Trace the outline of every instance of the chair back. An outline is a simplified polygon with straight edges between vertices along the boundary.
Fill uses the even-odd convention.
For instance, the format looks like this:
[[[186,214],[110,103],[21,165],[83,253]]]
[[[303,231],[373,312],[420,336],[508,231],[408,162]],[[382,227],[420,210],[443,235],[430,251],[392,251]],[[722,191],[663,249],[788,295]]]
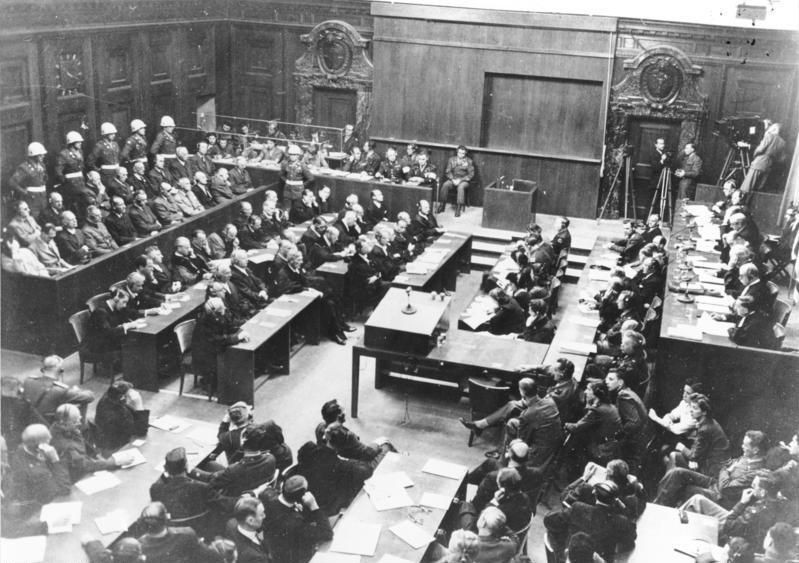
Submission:
[[[776,299],[772,311],[772,321],[780,324],[785,328],[790,317],[792,307],[789,303],[781,299]]]
[[[776,350],[782,348],[783,342],[786,335],[786,331],[784,326],[780,323],[774,323],[773,328],[773,333],[775,338]]]
[[[508,401],[510,391],[510,387],[502,385],[498,386],[488,381],[469,378],[469,396],[472,420],[482,418],[498,409]]]
[[[178,344],[181,356],[191,349],[193,335],[196,323],[196,319],[191,319],[180,323],[174,327],[174,331]]]
[[[516,556],[517,558],[527,552],[527,537],[535,516],[534,512],[530,520],[526,526],[519,530],[515,531],[518,541]]]
[[[90,315],[90,310],[84,310],[69,316],[69,322],[72,327],[78,343],[80,345],[85,337],[86,329]]]
[[[111,295],[111,292],[105,292],[94,296],[87,300],[86,304],[89,312],[93,312],[101,302],[110,299]]]
[[[561,278],[555,277],[551,281],[550,286],[549,305],[549,314],[554,315],[558,307],[559,289],[562,284]]]

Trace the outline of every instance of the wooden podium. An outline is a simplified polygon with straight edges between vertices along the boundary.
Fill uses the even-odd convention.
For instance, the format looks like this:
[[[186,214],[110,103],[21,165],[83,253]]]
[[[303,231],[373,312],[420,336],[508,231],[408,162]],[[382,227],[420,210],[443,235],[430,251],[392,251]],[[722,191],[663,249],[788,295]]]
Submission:
[[[496,229],[519,231],[525,231],[530,222],[535,220],[537,189],[536,182],[514,178],[511,185],[513,189],[500,188],[495,181],[484,189],[482,227]]]

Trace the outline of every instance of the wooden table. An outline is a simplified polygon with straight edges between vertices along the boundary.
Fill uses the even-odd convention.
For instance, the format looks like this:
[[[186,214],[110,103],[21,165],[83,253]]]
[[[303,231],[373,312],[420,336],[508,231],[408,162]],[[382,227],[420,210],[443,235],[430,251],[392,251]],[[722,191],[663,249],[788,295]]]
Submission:
[[[376,476],[402,471],[413,481],[413,486],[406,489],[416,506],[377,511],[365,491],[361,490],[334,527],[334,539],[336,531],[350,523],[361,522],[380,525],[381,529],[374,557],[360,556],[363,562],[379,561],[383,555],[388,554],[414,562],[422,561],[430,545],[414,549],[388,529],[393,526],[409,519],[409,513],[425,531],[433,536],[444,520],[449,511],[431,507],[421,511],[418,504],[424,492],[433,493],[453,499],[465,488],[465,471],[461,479],[451,479],[421,471],[428,460],[427,456],[416,453],[388,454],[375,471]],[[319,551],[329,552],[330,542],[321,545]],[[456,505],[450,504],[450,510],[454,510]]]
[[[149,316],[142,319],[147,325],[142,328],[129,330],[124,338],[122,350],[123,376],[137,388],[157,392],[159,388],[159,366],[163,363],[165,346],[167,351],[171,352],[175,350],[167,345],[175,340],[173,329],[179,323],[194,317],[205,301],[206,282],[202,282],[182,293],[188,300],[182,301],[173,299],[166,305],[175,304],[180,308],[171,309],[168,315]]]
[[[181,419],[190,422],[191,426],[179,434],[173,433],[150,427],[144,445],[138,447],[148,462],[128,469],[118,469],[112,472],[121,482],[118,486],[88,496],[73,486],[69,497],[58,498],[55,502],[70,502],[79,501],[83,502],[80,524],[73,526],[72,532],[47,536],[46,563],[81,563],[89,561],[81,545],[81,539],[85,534],[99,539],[107,546],[119,536],[118,532],[101,536],[94,520],[116,510],[125,510],[129,525],[133,523],[149,501],[149,487],[159,478],[159,472],[153,469],[163,464],[166,453],[177,447],[186,447],[190,467],[195,466],[213,450],[216,441],[217,425],[189,419]],[[205,437],[202,441],[192,439],[195,431]]]
[[[677,300],[678,293],[667,291],[664,299],[662,325],[657,346],[658,354],[654,378],[656,406],[657,410],[673,408],[680,400],[684,381],[688,378],[698,378],[705,384],[705,391],[712,399],[714,414],[732,441],[737,442],[748,429],[757,428],[772,436],[789,436],[794,431],[796,406],[799,402],[799,356],[795,353],[738,346],[726,337],[703,334],[701,341],[670,335],[669,329],[680,324],[696,325],[702,312],[699,305],[682,303]],[[672,280],[677,275],[676,236],[669,240],[669,256],[668,279]],[[680,213],[682,205],[680,201],[675,216],[673,233],[686,235],[686,220]],[[709,261],[718,261],[718,254],[692,251],[689,256],[703,256]],[[799,347],[799,342],[786,339],[785,346]]]
[[[458,273],[469,273],[471,269],[471,257],[472,235],[467,233],[453,232],[445,232],[423,251],[411,264],[426,267],[427,271],[423,274],[411,274],[406,271],[396,276],[391,285],[395,287],[410,287],[415,290],[422,291],[455,291]]]
[[[630,552],[616,555],[617,563],[650,563],[654,562],[693,563],[694,558],[674,550],[675,545],[688,544],[693,540],[703,540],[708,542],[708,547],[717,545],[718,539],[718,520],[714,517],[688,512],[688,524],[680,523],[677,509],[648,503],[646,509],[637,522],[637,538],[635,548]]]
[[[274,301],[245,323],[240,329],[249,333],[250,340],[228,347],[224,353],[218,356],[218,395],[220,403],[229,405],[239,401],[244,401],[248,404],[254,404],[255,380],[262,373],[268,364],[282,364],[285,375],[290,372],[289,365],[291,353],[292,335],[300,326],[307,343],[318,344],[320,337],[320,310],[321,302],[317,293],[307,291],[283,296]]]

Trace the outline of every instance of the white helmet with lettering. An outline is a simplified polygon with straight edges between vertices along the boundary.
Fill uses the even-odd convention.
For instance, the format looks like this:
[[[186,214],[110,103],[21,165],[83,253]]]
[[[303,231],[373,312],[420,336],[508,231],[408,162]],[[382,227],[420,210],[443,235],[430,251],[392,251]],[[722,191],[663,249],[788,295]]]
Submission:
[[[295,144],[290,144],[288,148],[287,153],[290,155],[302,155],[303,153],[302,149],[297,145]]]
[[[175,125],[173,118],[167,115],[163,115],[160,121],[160,126],[163,127],[174,127]]]
[[[132,132],[136,132],[146,127],[146,125],[142,120],[138,119],[135,119],[131,121],[130,126]]]
[[[84,141],[83,137],[78,132],[74,131],[69,131],[66,135],[66,145],[72,145],[73,143],[82,142]]]
[[[117,134],[117,129],[113,124],[109,122],[105,122],[101,124],[100,131],[101,135],[103,136],[111,134]]]
[[[28,157],[33,157],[47,154],[47,151],[44,146],[44,145],[38,142],[31,142],[28,146],[27,151]]]

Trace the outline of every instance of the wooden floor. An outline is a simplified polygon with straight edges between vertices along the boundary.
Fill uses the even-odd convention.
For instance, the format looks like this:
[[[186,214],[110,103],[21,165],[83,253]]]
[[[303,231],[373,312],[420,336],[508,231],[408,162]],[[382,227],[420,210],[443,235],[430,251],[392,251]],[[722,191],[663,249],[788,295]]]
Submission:
[[[487,432],[475,441],[474,448],[467,447],[468,432],[456,421],[459,416],[468,416],[468,402],[455,395],[452,389],[398,381],[378,391],[373,388],[373,365],[371,359],[362,359],[360,418],[347,424],[365,440],[387,435],[400,451],[407,450],[423,451],[470,467],[482,462],[484,451],[491,449],[498,435]],[[256,391],[255,420],[273,419],[282,426],[287,442],[295,452],[306,441],[314,439],[314,428],[321,419],[319,411],[323,402],[336,397],[346,408],[350,394],[351,346],[340,346],[326,340],[317,346],[304,346],[291,361],[292,375],[272,378]],[[177,381],[171,381],[160,394],[145,393],[145,403],[155,416],[165,413],[210,421],[221,420],[225,408],[200,397],[179,397],[169,389],[177,389]],[[14,375],[23,378],[38,371],[40,358],[3,350],[0,367],[4,376]],[[481,272],[473,272],[458,278],[458,290],[453,300],[451,325],[455,327],[459,313],[468,303],[479,285]],[[621,235],[620,221],[573,220],[571,230],[575,238],[600,232],[612,236]],[[440,216],[440,222],[449,229],[473,232],[477,230],[481,216],[481,208],[469,208],[462,217],[455,219],[450,210]],[[541,506],[530,533],[530,556],[535,561],[544,561],[542,519],[548,510]],[[78,383],[77,353],[67,358],[65,378],[66,383]],[[577,299],[576,285],[564,284],[560,302],[565,303]],[[108,384],[107,380],[89,379],[85,385],[100,396]],[[543,226],[545,236],[551,234],[554,216],[539,216],[538,221]],[[354,323],[358,330],[349,337],[353,342],[362,335],[363,323]]]

